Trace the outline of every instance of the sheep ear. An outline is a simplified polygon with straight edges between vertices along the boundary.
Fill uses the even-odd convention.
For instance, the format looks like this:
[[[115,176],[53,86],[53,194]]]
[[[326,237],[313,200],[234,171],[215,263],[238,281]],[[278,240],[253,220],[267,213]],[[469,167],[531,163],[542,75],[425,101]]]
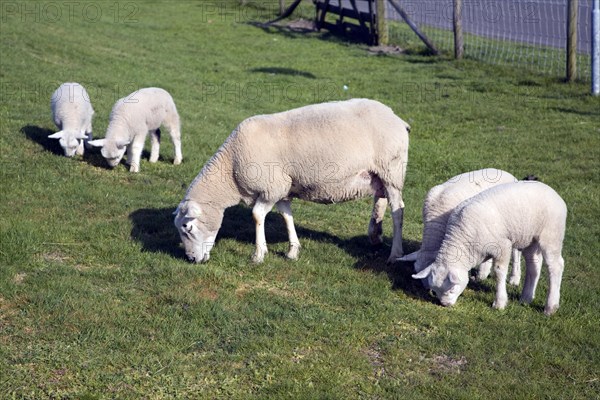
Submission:
[[[172,215],[178,215],[180,211],[180,205],[178,205],[174,212],[173,211]]]
[[[61,139],[63,137],[64,133],[64,131],[60,131],[58,132],[57,132],[48,136],[48,138],[53,139]]]
[[[461,278],[459,273],[458,272],[451,269],[448,273],[448,278],[451,283],[455,285],[461,283]]]
[[[418,273],[412,275],[413,278],[416,279],[422,279],[426,278],[430,275],[432,268],[433,265],[430,265]]]
[[[122,141],[118,141],[116,144],[118,148],[124,147],[130,144],[131,142],[131,140],[126,140]]]
[[[193,201],[188,201],[187,205],[187,209],[186,216],[190,218],[196,218],[200,217],[201,213],[202,213],[200,205]]]
[[[419,256],[420,250],[418,250],[414,252],[404,256],[399,259],[399,261],[406,261],[411,262],[416,261]]]
[[[95,140],[89,141],[88,144],[94,147],[103,147],[105,144],[105,139],[97,139]]]
[[[76,139],[87,139],[87,137],[86,133],[82,131],[83,132],[81,132],[76,135]]]

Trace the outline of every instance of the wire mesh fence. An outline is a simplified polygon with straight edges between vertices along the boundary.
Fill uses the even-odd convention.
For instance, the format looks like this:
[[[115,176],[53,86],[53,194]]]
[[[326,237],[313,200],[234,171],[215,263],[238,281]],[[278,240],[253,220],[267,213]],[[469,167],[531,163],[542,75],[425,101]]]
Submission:
[[[557,76],[565,76],[567,32],[568,0],[464,0],[462,15],[465,49],[465,56],[496,64],[514,65]],[[428,36],[438,49],[452,54],[454,45],[453,30],[453,0],[404,0],[400,3],[409,17]],[[590,80],[591,18],[592,0],[580,0],[578,18],[578,61],[577,66],[579,79]],[[415,46],[419,40],[406,25],[396,10],[388,5],[387,16],[390,21],[390,42],[402,46]]]

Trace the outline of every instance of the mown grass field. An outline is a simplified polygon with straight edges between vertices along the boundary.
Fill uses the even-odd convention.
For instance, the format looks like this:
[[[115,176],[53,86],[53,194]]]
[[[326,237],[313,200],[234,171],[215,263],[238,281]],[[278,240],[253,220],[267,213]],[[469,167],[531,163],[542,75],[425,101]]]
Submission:
[[[600,270],[598,264],[599,215],[600,99],[589,97],[587,85],[568,84],[517,70],[418,55],[372,56],[361,45],[348,43],[327,33],[301,33],[279,28],[263,29],[250,22],[268,20],[277,9],[277,2],[190,2],[80,2],[67,4],[43,2],[2,2],[0,38],[0,398],[129,399],[277,398],[334,399],[591,399],[600,397]],[[422,201],[429,188],[459,173],[485,167],[498,167],[519,176],[535,174],[562,194],[569,208],[564,254],[566,262],[560,311],[549,319],[542,313],[547,287],[545,270],[533,306],[518,304],[519,288],[509,288],[510,303],[505,311],[492,310],[495,281],[472,282],[453,308],[442,308],[411,277],[411,264],[386,265],[391,231],[389,214],[385,222],[386,247],[374,251],[366,242],[371,199],[327,206],[296,201],[293,206],[302,249],[298,262],[285,260],[286,238],[283,220],[274,213],[266,220],[270,252],[264,264],[252,265],[254,228],[249,208],[241,206],[228,210],[209,264],[195,265],[186,262],[171,215],[195,175],[237,124],[251,115],[280,111],[312,103],[365,96],[385,103],[412,125],[408,170],[405,188],[404,251],[420,247]],[[49,97],[61,82],[76,81],[88,88],[95,110],[94,137],[103,137],[113,102],[140,87],[161,86],[173,95],[182,119],[184,164],[173,167],[173,148],[165,134],[159,163],[150,165],[145,157],[139,174],[130,174],[124,165],[108,170],[97,150],[75,159],[64,158],[57,142],[45,137],[56,130],[50,118]],[[308,1],[303,15],[312,16]]]

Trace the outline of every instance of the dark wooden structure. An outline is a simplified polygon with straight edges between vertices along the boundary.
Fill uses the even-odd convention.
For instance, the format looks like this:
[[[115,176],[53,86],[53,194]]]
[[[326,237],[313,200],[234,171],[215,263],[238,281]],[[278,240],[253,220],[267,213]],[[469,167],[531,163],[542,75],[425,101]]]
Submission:
[[[377,20],[376,0],[313,0],[316,7],[316,28],[320,29],[324,28],[329,30],[346,32],[348,30],[358,31],[365,36],[367,42],[372,45],[379,45],[379,36]],[[337,19],[335,23],[328,22],[326,19],[327,14],[332,14],[337,15]],[[346,20],[351,18],[358,23],[352,23]]]
[[[401,5],[395,0],[312,0],[316,7],[316,18],[315,25],[317,30],[324,28],[335,31],[340,31],[344,35],[348,30],[360,32],[369,45],[387,45],[388,39],[388,34],[386,20],[386,3],[390,4],[400,15],[415,33],[435,55],[440,54],[435,46],[410,18]],[[279,17],[263,25],[268,26],[290,16],[303,0],[295,0]],[[337,15],[337,19],[334,24],[326,20],[327,13]],[[347,18],[357,21],[358,25],[347,22]]]

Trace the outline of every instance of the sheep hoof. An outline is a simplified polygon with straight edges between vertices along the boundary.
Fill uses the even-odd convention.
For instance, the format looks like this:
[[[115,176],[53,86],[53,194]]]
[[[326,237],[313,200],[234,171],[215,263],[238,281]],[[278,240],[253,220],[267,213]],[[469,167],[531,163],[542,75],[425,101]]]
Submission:
[[[546,306],[544,310],[544,314],[547,316],[549,316],[553,314],[558,310],[559,306],[558,304],[552,306],[548,305]]]
[[[520,278],[518,277],[511,277],[509,281],[509,284],[515,286],[519,286],[520,282]]]
[[[370,243],[373,245],[379,245],[383,243],[383,236],[382,225],[381,223],[377,223],[375,219],[371,219],[368,229],[368,234]]]
[[[300,245],[290,245],[290,247],[286,257],[291,260],[297,260],[298,258],[300,247]]]
[[[395,263],[398,262],[402,255],[398,256],[396,256],[390,255],[386,262],[386,264],[390,265]]]
[[[130,169],[129,171],[134,173],[138,173],[139,171],[139,166],[135,165],[136,164],[131,164]]]
[[[253,263],[258,264],[262,263],[264,260],[267,251],[260,251],[260,253],[257,249],[257,251],[252,257],[252,259]]]
[[[533,301],[533,297],[532,296],[522,295],[520,299],[520,302],[523,304],[529,304]]]
[[[182,159],[175,159],[173,163],[175,165],[180,165],[182,163]]]
[[[483,281],[487,279],[489,275],[489,271],[488,273],[479,273],[477,276],[477,280],[479,281]]]
[[[492,307],[498,310],[502,310],[505,309],[507,304],[507,300],[497,300],[493,303]]]
[[[383,242],[382,236],[380,235],[370,235],[369,240],[371,245],[376,246],[381,245]]]
[[[152,156],[149,158],[149,162],[151,163],[155,163],[157,162],[159,157],[157,156]]]

